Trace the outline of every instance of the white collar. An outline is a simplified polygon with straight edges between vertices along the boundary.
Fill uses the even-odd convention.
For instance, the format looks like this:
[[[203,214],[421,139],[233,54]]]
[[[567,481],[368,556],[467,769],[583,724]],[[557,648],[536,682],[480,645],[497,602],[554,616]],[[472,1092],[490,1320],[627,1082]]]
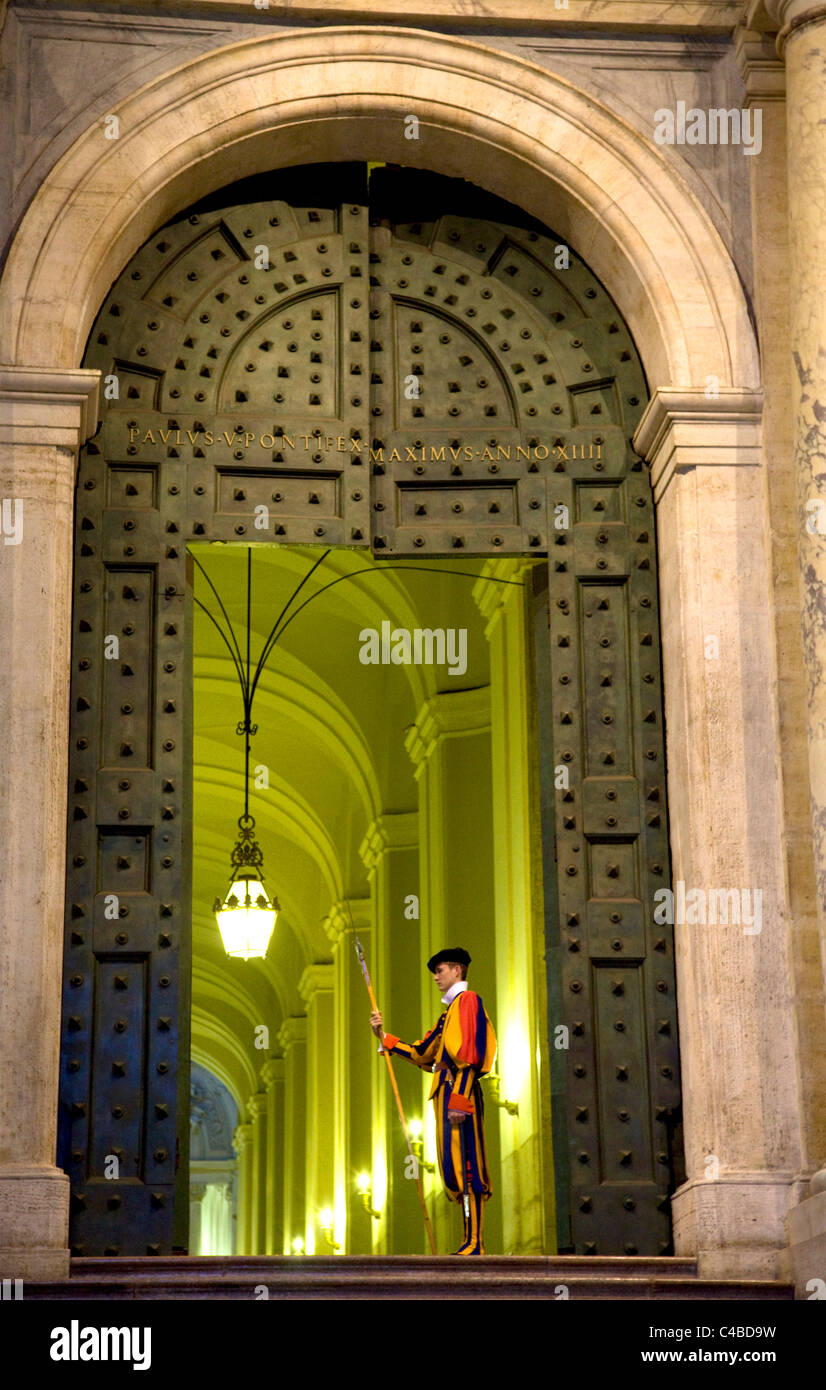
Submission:
[[[467,982],[461,980],[454,983],[446,993],[441,998],[442,1003],[449,1006],[457,996],[468,988]]]

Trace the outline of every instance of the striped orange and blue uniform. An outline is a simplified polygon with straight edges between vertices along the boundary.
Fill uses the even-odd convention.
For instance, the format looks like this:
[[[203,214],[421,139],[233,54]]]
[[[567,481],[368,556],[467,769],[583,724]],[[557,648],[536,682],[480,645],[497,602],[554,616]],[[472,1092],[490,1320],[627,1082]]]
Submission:
[[[423,1068],[434,1072],[430,1093],[435,1109],[439,1168],[447,1195],[452,1200],[461,1202],[463,1193],[460,1129],[464,1138],[470,1190],[479,1199],[486,1200],[492,1193],[485,1146],[483,1098],[479,1078],[492,1070],[496,1053],[495,1033],[478,994],[466,989],[459,993],[425,1037],[409,1045],[390,1033],[384,1033],[384,1047]],[[449,1110],[462,1112],[469,1117],[462,1125],[452,1125],[448,1117]]]

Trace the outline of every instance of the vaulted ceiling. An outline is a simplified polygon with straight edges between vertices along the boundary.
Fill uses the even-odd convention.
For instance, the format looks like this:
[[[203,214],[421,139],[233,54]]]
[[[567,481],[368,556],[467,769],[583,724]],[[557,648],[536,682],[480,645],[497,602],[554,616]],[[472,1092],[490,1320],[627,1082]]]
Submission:
[[[194,646],[193,827],[193,1056],[221,1076],[242,1106],[258,1086],[256,1071],[268,1054],[254,1049],[254,1029],[263,1022],[270,1028],[270,1051],[281,1019],[304,1012],[297,984],[306,965],[331,958],[323,923],[337,899],[369,897],[367,874],[358,851],[370,823],[381,813],[417,810],[417,786],[404,738],[425,701],[438,692],[488,685],[488,647],[473,591],[483,560],[376,562],[366,550],[331,549],[290,605],[287,617],[310,599],[271,650],[254,698],[249,805],[263,853],[267,887],[282,907],[266,960],[246,962],[225,957],[213,911],[214,897],[225,892],[229,878],[229,858],[243,806],[244,740],[235,731],[243,712],[241,689],[233,660],[213,621],[195,604]],[[279,614],[324,551],[319,548],[269,545],[253,546],[250,647],[253,670]],[[194,594],[228,635],[230,624],[245,662],[247,635],[247,546],[194,544]],[[466,628],[467,670],[452,676],[445,665],[362,664],[360,633],[387,622],[394,628]]]

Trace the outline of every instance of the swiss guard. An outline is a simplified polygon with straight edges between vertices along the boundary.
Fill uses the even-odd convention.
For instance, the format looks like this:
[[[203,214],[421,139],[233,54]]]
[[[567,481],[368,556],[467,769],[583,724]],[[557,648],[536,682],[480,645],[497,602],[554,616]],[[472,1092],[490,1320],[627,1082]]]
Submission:
[[[495,1033],[480,996],[468,988],[466,977],[471,958],[464,948],[449,948],[434,955],[427,964],[446,1008],[433,1028],[420,1040],[409,1044],[384,1031],[381,1012],[371,1013],[373,1032],[383,1041],[383,1048],[434,1074],[430,1092],[435,1108],[439,1168],[448,1199],[462,1204],[464,1217],[464,1240],[456,1255],[483,1255],[483,1204],[492,1194],[485,1147],[483,1098],[479,1079],[492,1071],[496,1053]]]

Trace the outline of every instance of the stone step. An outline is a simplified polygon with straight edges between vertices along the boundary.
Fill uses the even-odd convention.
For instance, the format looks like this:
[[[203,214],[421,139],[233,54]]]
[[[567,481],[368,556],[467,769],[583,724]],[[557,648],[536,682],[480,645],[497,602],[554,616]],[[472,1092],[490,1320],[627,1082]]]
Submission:
[[[310,1256],[150,1256],[76,1257],[71,1260],[71,1278],[106,1277],[114,1270],[120,1275],[141,1277],[185,1271],[195,1276],[214,1275],[216,1269],[246,1277],[258,1271],[271,1275],[278,1270],[290,1274],[299,1269],[316,1275],[360,1272],[374,1276],[380,1273],[395,1276],[407,1272],[422,1275],[466,1267],[468,1258],[455,1256],[394,1256],[376,1255],[337,1256],[325,1254]],[[567,1276],[578,1271],[588,1274],[684,1277],[697,1276],[697,1261],[689,1257],[618,1256],[506,1256],[493,1254],[471,1263],[482,1265],[487,1273],[508,1277],[541,1276],[551,1278]]]
[[[558,1300],[560,1284],[565,1286],[571,1300],[792,1300],[793,1285],[780,1281],[720,1280],[699,1279],[694,1261],[670,1257],[484,1257],[476,1260],[459,1257],[255,1257],[175,1257],[73,1258],[69,1281],[26,1284],[26,1299],[225,1299],[252,1300],[257,1286],[266,1285],[270,1298],[312,1300],[422,1300],[450,1298],[501,1300]]]

